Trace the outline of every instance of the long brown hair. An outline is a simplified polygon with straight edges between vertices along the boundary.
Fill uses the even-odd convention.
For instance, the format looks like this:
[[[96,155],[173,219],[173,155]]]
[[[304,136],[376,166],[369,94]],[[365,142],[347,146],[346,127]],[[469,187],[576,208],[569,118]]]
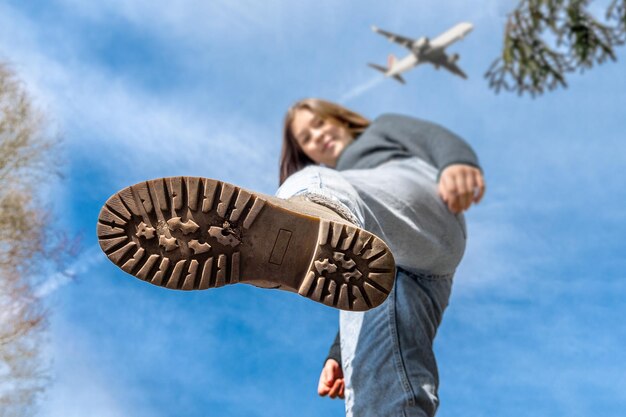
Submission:
[[[370,125],[370,121],[361,115],[338,104],[324,100],[315,98],[307,98],[297,102],[289,108],[284,119],[283,138],[279,168],[279,184],[282,184],[290,175],[315,162],[305,155],[302,151],[292,131],[291,126],[297,110],[306,109],[312,112],[323,119],[332,118],[345,125],[348,130],[355,139]]]

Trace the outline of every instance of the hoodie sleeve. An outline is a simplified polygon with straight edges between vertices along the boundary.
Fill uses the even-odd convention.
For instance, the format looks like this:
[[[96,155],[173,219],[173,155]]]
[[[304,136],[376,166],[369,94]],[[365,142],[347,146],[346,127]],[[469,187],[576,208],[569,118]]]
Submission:
[[[424,158],[438,169],[439,173],[448,166],[454,164],[464,164],[473,166],[480,169],[478,159],[474,151],[465,141],[455,134],[443,127],[434,123],[401,115],[391,114],[386,114],[377,118],[373,123],[369,133],[376,136],[381,140],[398,145],[410,154]]]
[[[333,359],[336,361],[341,365],[342,364],[341,357],[340,339],[340,335],[339,331],[338,331],[334,340],[334,341],[329,350],[329,352],[324,362],[325,364],[329,359]]]

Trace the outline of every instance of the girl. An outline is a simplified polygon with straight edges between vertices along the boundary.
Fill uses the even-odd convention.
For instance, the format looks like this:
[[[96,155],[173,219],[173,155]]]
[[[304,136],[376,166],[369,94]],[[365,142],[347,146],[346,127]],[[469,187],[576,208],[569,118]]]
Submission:
[[[319,193],[319,189],[332,190],[355,214],[360,225],[386,241],[394,255],[397,267],[396,283],[388,299],[381,307],[364,313],[344,311],[340,312],[340,329],[321,373],[318,389],[319,395],[346,397],[346,416],[433,416],[438,404],[438,378],[432,343],[449,298],[453,274],[464,252],[466,232],[461,212],[481,199],[485,190],[484,180],[475,155],[468,145],[450,132],[434,124],[398,115],[382,115],[371,123],[362,116],[336,104],[317,99],[306,99],[295,104],[287,113],[285,121],[278,196],[286,198],[298,193]],[[352,186],[357,194],[336,192]]]

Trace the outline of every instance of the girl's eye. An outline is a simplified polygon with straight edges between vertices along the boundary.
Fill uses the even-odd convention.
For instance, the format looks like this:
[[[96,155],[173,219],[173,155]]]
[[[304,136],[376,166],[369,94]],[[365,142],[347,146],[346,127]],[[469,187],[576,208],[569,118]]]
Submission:
[[[320,127],[324,124],[324,120],[321,118],[317,118],[315,119],[314,119],[312,124],[313,124],[314,127]]]

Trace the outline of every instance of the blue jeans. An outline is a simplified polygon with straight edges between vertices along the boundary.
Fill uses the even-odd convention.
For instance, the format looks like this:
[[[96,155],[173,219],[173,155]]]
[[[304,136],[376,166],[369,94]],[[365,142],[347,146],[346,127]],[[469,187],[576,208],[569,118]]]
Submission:
[[[434,416],[438,405],[437,389],[439,384],[437,367],[432,346],[436,332],[448,303],[452,282],[452,276],[422,276],[398,269],[395,285],[387,300],[379,307],[366,312],[340,312],[340,336],[343,368],[346,385],[346,416],[371,417],[386,416],[401,417]]]
[[[310,166],[289,177],[277,192],[277,197],[286,198],[296,195],[306,195],[329,206],[353,213],[353,222],[384,239],[394,255],[398,269],[395,286],[387,300],[378,308],[365,312],[340,312],[340,336],[344,374],[346,385],[346,415],[351,417],[386,416],[433,416],[437,407],[438,374],[432,344],[449,298],[454,272],[464,253],[466,234],[463,216],[451,214],[438,195],[436,184],[437,169],[418,158],[389,161],[373,169],[337,171],[319,166]]]

